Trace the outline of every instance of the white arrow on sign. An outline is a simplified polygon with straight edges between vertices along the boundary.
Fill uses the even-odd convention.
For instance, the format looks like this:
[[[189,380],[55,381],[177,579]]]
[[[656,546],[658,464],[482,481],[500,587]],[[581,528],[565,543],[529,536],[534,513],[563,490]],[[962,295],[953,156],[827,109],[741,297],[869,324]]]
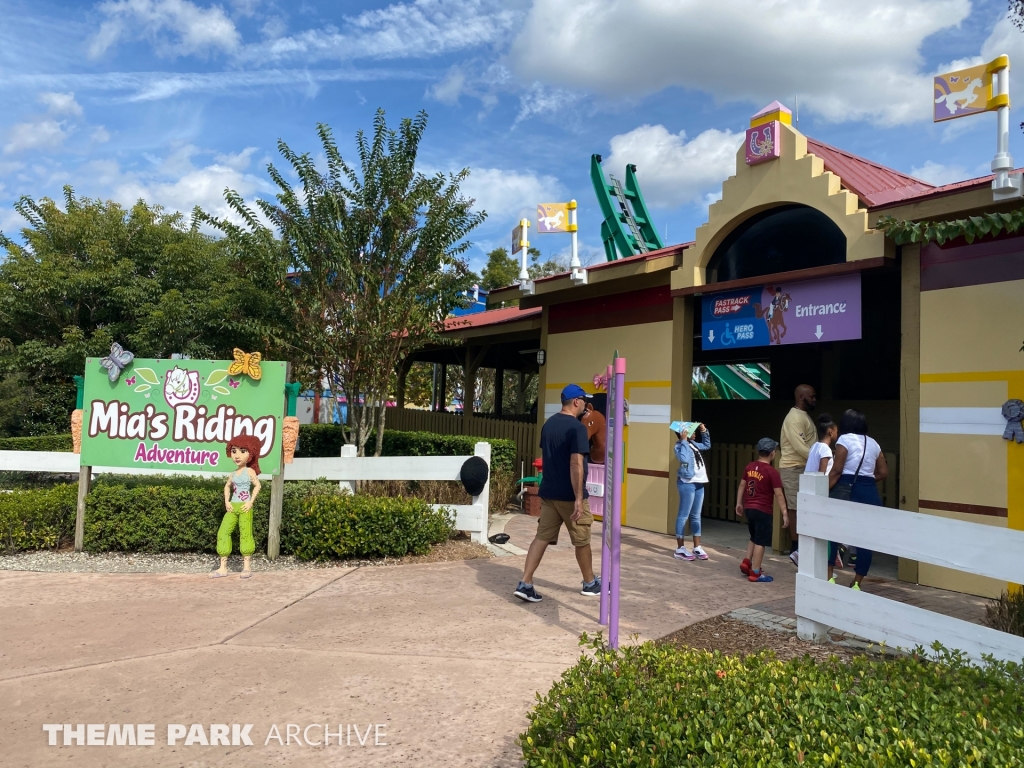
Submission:
[[[713,343],[714,341],[714,333],[713,329],[709,331],[709,336],[708,334],[709,342]]]
[[[815,336],[820,340],[823,334],[821,327],[821,325],[817,325],[816,329]]]

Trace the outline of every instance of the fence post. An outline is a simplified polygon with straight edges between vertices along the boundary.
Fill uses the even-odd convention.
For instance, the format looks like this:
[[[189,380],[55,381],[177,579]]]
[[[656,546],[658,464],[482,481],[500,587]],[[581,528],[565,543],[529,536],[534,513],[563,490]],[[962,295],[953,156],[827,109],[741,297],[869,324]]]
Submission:
[[[357,455],[357,446],[350,444],[341,445],[340,457],[345,458],[355,458]],[[339,482],[339,488],[342,492],[351,495],[355,495],[356,489],[356,482],[353,480],[346,481],[344,480]]]
[[[797,519],[800,557],[799,562],[799,576],[807,576],[817,579],[826,580],[828,563],[828,541],[803,534],[799,529],[802,523],[807,522],[807,512],[801,512]],[[795,610],[797,617],[797,634],[800,639],[821,642],[828,639],[828,626],[804,617],[801,608],[802,597],[798,578],[795,600]],[[800,476],[799,492],[806,494],[827,497],[829,490],[828,475],[821,473],[805,473]]]
[[[80,466],[76,515],[74,548],[76,552],[82,552],[84,548],[84,526],[86,506],[86,498],[90,490],[92,466]]]
[[[491,444],[487,442],[476,442],[474,454],[483,459],[488,464],[488,471],[487,480],[480,495],[472,498],[472,505],[481,507],[482,520],[480,530],[472,532],[472,541],[486,545],[489,525],[489,494],[492,465],[491,458]]]

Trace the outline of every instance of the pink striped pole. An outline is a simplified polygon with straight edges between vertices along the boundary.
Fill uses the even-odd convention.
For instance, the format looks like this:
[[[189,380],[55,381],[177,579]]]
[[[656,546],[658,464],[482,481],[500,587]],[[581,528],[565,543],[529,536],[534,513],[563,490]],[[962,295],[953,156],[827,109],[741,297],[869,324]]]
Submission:
[[[610,570],[610,521],[611,513],[612,449],[614,437],[612,429],[613,421],[611,417],[612,413],[613,368],[610,364],[606,369],[606,379],[607,397],[605,409],[607,417],[606,424],[606,444],[602,525],[601,569],[602,587],[600,601],[600,610],[599,623],[606,626],[609,620]]]
[[[621,539],[621,518],[623,473],[625,464],[623,455],[624,395],[626,360],[616,356],[613,362],[615,386],[613,404],[608,410],[614,409],[614,424],[613,428],[614,448],[612,471],[613,502],[610,510],[611,522],[610,530],[611,534],[610,559],[611,572],[609,582],[609,645],[613,648],[619,648],[620,551]],[[605,509],[609,510],[607,499]]]

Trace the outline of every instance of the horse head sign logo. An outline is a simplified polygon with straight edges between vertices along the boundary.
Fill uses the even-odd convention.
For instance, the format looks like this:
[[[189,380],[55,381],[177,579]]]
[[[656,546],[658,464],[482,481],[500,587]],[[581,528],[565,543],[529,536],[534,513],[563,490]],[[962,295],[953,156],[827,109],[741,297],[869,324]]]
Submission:
[[[759,319],[764,319],[768,330],[769,338],[769,343],[780,344],[788,331],[785,320],[785,314],[789,310],[792,299],[791,294],[783,292],[781,286],[766,286],[765,291],[766,296],[761,299],[766,304],[754,303],[755,316]]]

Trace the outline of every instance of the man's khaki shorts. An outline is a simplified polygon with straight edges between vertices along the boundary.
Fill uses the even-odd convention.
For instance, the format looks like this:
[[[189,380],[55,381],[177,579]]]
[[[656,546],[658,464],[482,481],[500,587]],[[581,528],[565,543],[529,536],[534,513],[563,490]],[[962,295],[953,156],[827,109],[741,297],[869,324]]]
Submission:
[[[798,467],[788,467],[779,469],[788,510],[793,511],[797,510],[797,505],[800,477],[803,473],[803,469]]]
[[[536,539],[556,545],[558,539],[560,528],[563,523],[568,531],[570,540],[574,547],[580,547],[588,545],[591,539],[591,528],[593,520],[587,499],[583,501],[583,512],[579,520],[574,522],[571,518],[574,508],[574,501],[552,500],[541,498],[541,507],[537,530]]]

